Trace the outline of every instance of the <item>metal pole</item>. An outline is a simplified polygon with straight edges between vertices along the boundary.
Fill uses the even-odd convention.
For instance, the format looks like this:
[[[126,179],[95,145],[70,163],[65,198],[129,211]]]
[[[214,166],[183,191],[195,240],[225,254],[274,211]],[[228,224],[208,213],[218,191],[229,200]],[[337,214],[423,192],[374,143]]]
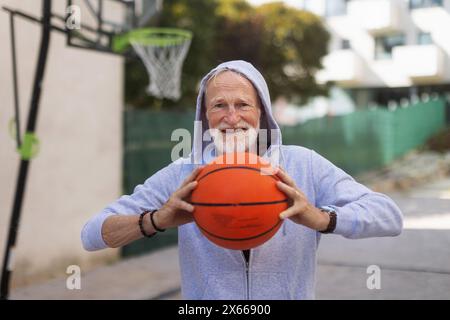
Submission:
[[[14,95],[15,122],[16,126],[16,136],[17,148],[19,149],[21,145],[20,126],[20,117],[18,87],[17,65],[16,56],[15,32],[14,19],[14,13],[10,13],[10,27],[12,58],[13,85]]]
[[[13,266],[13,255],[17,237],[21,211],[24,195],[30,159],[21,158],[20,165],[12,213],[10,222],[7,242],[3,262],[1,283],[0,290],[0,299],[7,299],[9,294],[9,284]],[[42,0],[42,28],[40,48],[35,75],[29,113],[27,121],[26,132],[31,134],[35,131],[42,86],[50,39],[51,29],[51,0]]]

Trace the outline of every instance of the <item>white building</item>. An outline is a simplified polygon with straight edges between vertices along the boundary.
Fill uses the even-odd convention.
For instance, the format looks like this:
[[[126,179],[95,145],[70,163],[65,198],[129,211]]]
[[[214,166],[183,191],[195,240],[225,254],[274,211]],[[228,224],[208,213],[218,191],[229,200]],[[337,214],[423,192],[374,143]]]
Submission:
[[[323,59],[324,69],[316,75],[319,82],[332,82],[349,92],[358,107],[364,107],[372,103],[386,105],[394,101],[398,103],[407,99],[415,99],[435,93],[448,94],[450,90],[450,34],[450,0],[305,0],[297,3],[301,8],[309,10],[323,17],[331,36],[328,55]]]
[[[323,60],[324,69],[317,74],[317,80],[321,83],[331,82],[337,86],[331,91],[329,99],[315,98],[306,106],[308,111],[289,105],[282,105],[277,113],[282,115],[278,120],[282,123],[290,125],[305,121],[313,114],[315,118],[326,114],[342,114],[357,108],[363,108],[374,105],[389,106],[412,102],[438,94],[444,95],[450,101],[450,0],[283,0],[287,5],[312,12],[322,17],[331,37],[329,45],[329,53]],[[345,106],[335,98],[337,93],[341,98],[347,96],[352,103]],[[252,4],[259,5],[274,0],[247,0]],[[284,123],[284,118],[290,119]]]

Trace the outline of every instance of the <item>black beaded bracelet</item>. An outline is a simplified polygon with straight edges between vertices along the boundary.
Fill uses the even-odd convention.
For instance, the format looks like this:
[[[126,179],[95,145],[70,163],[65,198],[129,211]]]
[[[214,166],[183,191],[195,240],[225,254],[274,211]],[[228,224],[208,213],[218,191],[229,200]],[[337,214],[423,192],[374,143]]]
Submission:
[[[154,229],[159,232],[164,232],[165,230],[166,229],[161,229],[157,227],[154,221],[153,216],[156,211],[157,213],[157,210],[155,210],[150,213],[150,217],[151,223]]]
[[[155,232],[151,234],[146,234],[146,233],[143,227],[143,219],[146,214],[150,212],[148,210],[141,213],[139,219],[139,227],[141,232],[144,237],[148,237],[148,238],[152,237],[157,233]]]
[[[336,227],[337,221],[337,215],[335,211],[334,210],[330,210],[323,208],[320,209],[320,210],[329,214],[330,221],[326,229],[320,232],[324,234],[333,233]]]

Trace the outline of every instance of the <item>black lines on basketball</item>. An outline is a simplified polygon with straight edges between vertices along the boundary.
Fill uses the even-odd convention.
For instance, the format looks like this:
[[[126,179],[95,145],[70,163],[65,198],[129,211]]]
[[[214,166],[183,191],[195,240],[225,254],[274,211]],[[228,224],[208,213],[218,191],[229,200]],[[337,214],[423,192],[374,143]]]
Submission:
[[[284,199],[280,200],[263,202],[252,202],[232,203],[209,203],[195,202],[191,202],[192,205],[200,206],[219,207],[228,207],[249,206],[270,205],[277,204],[287,202],[288,202],[288,199]]]
[[[232,238],[220,236],[212,233],[203,227],[197,222],[196,223],[199,228],[204,232],[208,234],[208,235],[221,240],[230,241],[243,241],[256,239],[265,235],[269,233],[276,228],[282,223],[282,220],[280,220],[276,222],[276,224],[269,229],[256,235],[248,237],[236,238]]]
[[[225,170],[241,169],[254,171],[257,172],[262,175],[260,169],[246,166],[234,166],[232,167],[224,167],[215,169],[209,172],[197,179],[198,182],[202,181],[201,180],[214,173],[217,172]],[[272,175],[264,175],[270,177],[276,180],[280,180],[278,178]]]

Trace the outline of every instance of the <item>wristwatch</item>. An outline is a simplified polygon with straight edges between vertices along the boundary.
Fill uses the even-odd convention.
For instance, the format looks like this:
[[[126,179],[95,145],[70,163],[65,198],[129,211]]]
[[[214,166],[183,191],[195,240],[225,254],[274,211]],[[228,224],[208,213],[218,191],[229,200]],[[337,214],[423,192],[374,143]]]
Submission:
[[[333,233],[336,227],[337,219],[337,215],[335,210],[329,207],[321,207],[320,210],[329,214],[330,221],[326,229],[320,232],[325,234],[332,233]]]

